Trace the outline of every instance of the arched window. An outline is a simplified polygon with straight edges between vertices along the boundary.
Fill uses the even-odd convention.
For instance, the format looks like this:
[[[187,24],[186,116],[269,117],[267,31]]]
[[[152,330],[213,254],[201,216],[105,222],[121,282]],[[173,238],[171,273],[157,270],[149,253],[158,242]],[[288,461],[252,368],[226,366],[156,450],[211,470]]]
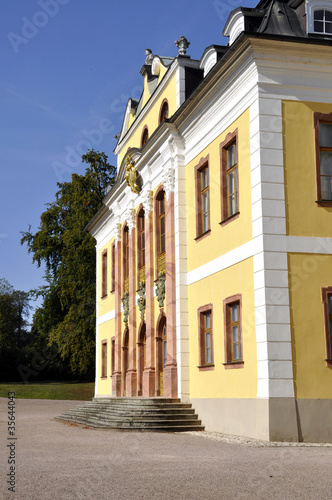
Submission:
[[[124,292],[128,292],[129,294],[129,230],[128,226],[125,226],[123,232],[123,270],[124,288]]]
[[[314,32],[317,33],[328,34],[332,34],[332,11],[324,9],[319,9],[321,10],[315,10],[314,13]]]
[[[137,238],[138,256],[137,261],[138,265],[139,281],[145,281],[145,218],[144,209],[142,208],[139,212],[137,220]]]
[[[164,99],[161,105],[159,117],[159,124],[163,122],[164,120],[168,118],[169,114],[169,108],[167,99]]]
[[[155,201],[155,216],[156,238],[156,249],[157,261],[156,265],[157,271],[157,275],[160,273],[165,274],[166,268],[166,259],[165,255],[166,249],[165,218],[165,193],[162,188],[157,194]]]
[[[145,126],[142,133],[141,140],[141,149],[144,146],[147,141],[149,137],[148,128],[149,127]]]

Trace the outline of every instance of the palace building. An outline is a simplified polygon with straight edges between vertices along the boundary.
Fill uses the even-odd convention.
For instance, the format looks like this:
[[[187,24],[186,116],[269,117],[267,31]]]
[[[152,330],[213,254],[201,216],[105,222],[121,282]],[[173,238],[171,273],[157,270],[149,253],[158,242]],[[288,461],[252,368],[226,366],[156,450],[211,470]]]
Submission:
[[[199,61],[188,56],[189,43],[183,35],[176,43],[177,57],[160,57],[147,48],[141,72],[144,81],[140,99],[128,101],[115,151],[117,158],[117,179],[87,229],[96,240],[97,272],[96,397],[178,397],[192,403],[207,430],[271,440],[332,442],[332,0],[261,0],[255,8],[239,7],[230,13],[223,32],[230,42],[205,48]]]

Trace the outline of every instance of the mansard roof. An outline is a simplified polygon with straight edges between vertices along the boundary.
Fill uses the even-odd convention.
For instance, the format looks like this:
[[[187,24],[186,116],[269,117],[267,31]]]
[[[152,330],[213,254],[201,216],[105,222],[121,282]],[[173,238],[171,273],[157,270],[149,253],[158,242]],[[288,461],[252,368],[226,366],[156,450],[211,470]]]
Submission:
[[[235,19],[241,16],[244,26],[242,31],[249,33],[259,33],[273,35],[303,37],[307,36],[305,17],[305,0],[261,0],[255,8],[246,8],[240,7],[232,11],[225,25],[223,33],[225,36],[229,36],[230,28]]]

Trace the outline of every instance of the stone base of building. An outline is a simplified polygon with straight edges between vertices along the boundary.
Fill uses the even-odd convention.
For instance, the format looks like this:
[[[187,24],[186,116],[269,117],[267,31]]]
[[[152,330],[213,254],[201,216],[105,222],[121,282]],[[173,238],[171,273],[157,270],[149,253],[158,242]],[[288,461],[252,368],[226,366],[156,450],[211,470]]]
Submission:
[[[331,419],[332,409],[332,400],[294,399],[288,398],[254,399],[209,399],[193,398],[189,399],[207,431],[219,432],[226,434],[249,437],[269,441],[312,442],[332,442],[332,423]]]
[[[155,369],[144,369],[143,374],[142,393],[143,397],[151,397],[155,396],[155,375],[156,377]]]

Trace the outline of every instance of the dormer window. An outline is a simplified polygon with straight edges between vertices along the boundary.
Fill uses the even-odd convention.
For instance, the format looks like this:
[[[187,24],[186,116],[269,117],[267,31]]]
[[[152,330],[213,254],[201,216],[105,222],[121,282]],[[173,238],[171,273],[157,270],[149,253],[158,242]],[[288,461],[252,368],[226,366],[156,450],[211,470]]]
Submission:
[[[314,32],[317,33],[328,34],[332,34],[332,11],[323,9],[322,10],[318,10],[314,11]]]
[[[306,0],[307,27],[309,34],[313,34],[332,35],[332,0]]]

